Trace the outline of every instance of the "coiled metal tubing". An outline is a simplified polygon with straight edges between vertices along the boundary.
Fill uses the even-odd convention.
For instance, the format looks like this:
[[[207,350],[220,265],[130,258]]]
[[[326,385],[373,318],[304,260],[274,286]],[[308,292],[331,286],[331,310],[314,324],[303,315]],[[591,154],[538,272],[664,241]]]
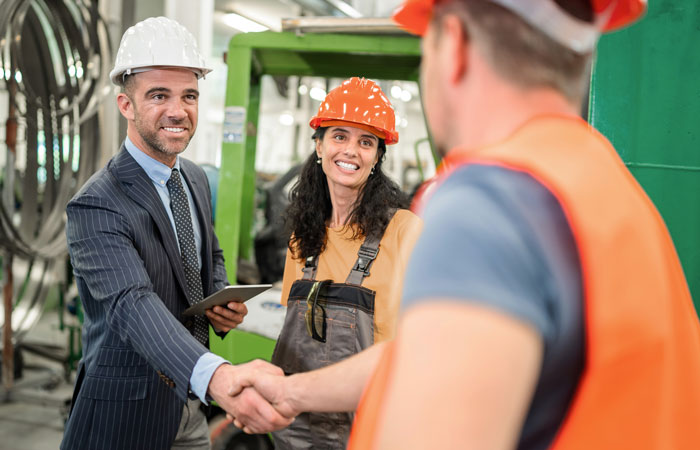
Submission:
[[[0,144],[1,189],[0,216],[0,250],[6,262],[11,260],[14,285],[12,324],[14,342],[19,342],[40,317],[49,287],[62,278],[66,253],[65,232],[65,207],[69,199],[94,171],[98,160],[100,131],[97,110],[104,97],[110,93],[108,74],[111,63],[111,49],[106,25],[100,16],[95,1],[75,0],[0,0],[0,128],[4,123],[5,139]],[[0,309],[0,324],[4,323],[4,314]]]

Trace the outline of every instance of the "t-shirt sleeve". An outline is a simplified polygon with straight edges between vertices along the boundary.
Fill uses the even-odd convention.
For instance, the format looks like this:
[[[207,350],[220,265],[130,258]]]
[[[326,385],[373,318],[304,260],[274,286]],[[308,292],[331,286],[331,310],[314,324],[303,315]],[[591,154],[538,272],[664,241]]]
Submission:
[[[546,292],[548,268],[537,238],[531,229],[533,216],[536,220],[547,220],[550,194],[545,190],[545,195],[538,191],[545,189],[529,177],[519,174],[505,183],[493,178],[493,172],[484,177],[477,169],[471,169],[474,177],[465,169],[448,179],[434,194],[425,209],[423,230],[409,262],[405,279],[402,307],[407,308],[418,303],[438,298],[477,303],[494,308],[534,326],[545,339],[552,337],[554,327],[549,296]],[[523,213],[528,214],[530,218],[521,217]],[[530,204],[523,205],[523,199]]]
[[[281,304],[285,306],[287,305],[290,289],[293,282],[302,277],[297,271],[298,265],[293,258],[289,247],[287,250],[285,263],[282,283]]]

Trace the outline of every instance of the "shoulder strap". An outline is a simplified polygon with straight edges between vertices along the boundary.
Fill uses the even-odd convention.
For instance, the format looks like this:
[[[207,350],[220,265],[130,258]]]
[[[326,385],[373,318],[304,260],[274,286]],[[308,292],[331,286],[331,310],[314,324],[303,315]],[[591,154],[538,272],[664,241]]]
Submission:
[[[379,246],[381,238],[373,237],[367,237],[361,246],[358,252],[358,257],[352,269],[345,282],[346,284],[361,285],[365,276],[369,276],[370,272],[370,268],[373,262],[376,258],[379,250]]]
[[[304,274],[302,278],[304,280],[315,280],[317,269],[317,256],[311,256],[306,259],[305,265],[302,270]]]
[[[380,243],[385,230],[382,230],[382,233],[378,235],[367,236],[365,239],[358,252],[358,257],[352,269],[345,282],[346,284],[361,285],[365,277],[369,276],[371,266],[378,255]],[[390,221],[391,221],[397,209],[395,209],[390,212]]]

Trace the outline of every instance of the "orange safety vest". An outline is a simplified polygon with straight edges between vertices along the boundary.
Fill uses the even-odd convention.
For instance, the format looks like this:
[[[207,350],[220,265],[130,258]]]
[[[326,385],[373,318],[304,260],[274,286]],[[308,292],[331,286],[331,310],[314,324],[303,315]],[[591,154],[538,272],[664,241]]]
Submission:
[[[583,120],[560,117],[540,117],[527,123],[505,142],[475,151],[452,151],[446,158],[442,179],[464,164],[496,165],[529,174],[545,186],[558,200],[569,222],[579,251],[582,273],[585,319],[585,366],[572,403],[552,446],[556,449],[700,449],[700,326],[676,251],[660,214],[627,169],[610,143]],[[368,385],[359,407],[348,449],[374,449],[373,440],[381,413],[382,399],[392,376],[394,349],[389,347]]]

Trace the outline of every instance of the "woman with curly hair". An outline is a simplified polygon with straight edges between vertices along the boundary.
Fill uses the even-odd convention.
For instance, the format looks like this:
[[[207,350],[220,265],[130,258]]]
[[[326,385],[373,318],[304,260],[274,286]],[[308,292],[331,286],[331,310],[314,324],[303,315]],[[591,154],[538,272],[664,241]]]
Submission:
[[[288,374],[303,372],[323,367],[346,358],[376,343],[392,338],[395,332],[404,270],[411,250],[421,228],[421,220],[407,209],[408,199],[398,186],[386,176],[382,168],[387,145],[398,143],[393,107],[376,83],[354,77],[347,80],[328,94],[309,125],[316,130],[312,137],[316,149],[309,157],[291,194],[291,202],[286,213],[286,221],[291,235],[283,279],[282,298],[287,307],[285,322],[272,359]],[[274,433],[276,449],[345,448],[352,420],[352,413],[302,413],[288,429]]]

